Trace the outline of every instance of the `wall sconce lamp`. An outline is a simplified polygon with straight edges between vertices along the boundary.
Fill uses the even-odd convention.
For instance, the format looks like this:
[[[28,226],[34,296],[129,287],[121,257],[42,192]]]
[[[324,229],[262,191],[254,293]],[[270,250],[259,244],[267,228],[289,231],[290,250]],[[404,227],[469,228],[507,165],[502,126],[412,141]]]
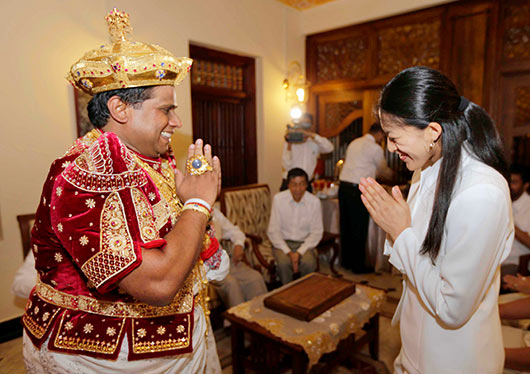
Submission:
[[[292,61],[288,66],[287,75],[283,82],[283,87],[286,93],[286,102],[292,102],[301,104],[307,102],[307,95],[309,86],[309,82],[307,82],[303,73],[300,63],[296,61]]]
[[[287,72],[287,76],[284,80],[282,85],[286,93],[286,102],[291,104],[290,114],[293,121],[299,120],[305,109],[305,103],[307,102],[308,94],[309,82],[307,82],[303,73],[300,63],[296,61],[292,61],[288,66]]]

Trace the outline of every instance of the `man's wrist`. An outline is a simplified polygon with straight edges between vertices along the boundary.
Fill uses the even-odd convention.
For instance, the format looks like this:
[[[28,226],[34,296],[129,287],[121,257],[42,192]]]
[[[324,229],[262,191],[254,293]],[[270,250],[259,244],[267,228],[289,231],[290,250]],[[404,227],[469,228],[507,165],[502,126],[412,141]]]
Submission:
[[[190,198],[185,201],[184,205],[193,204],[197,204],[200,206],[202,206],[211,212],[212,210],[212,208],[210,204],[204,200],[199,198]]]

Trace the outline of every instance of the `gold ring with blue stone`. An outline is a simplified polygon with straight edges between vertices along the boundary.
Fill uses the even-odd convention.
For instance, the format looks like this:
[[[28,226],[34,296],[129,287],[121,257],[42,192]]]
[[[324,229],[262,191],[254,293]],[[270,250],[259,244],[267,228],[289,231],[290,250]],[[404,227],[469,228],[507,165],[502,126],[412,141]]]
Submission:
[[[208,163],[208,161],[205,156],[201,155],[195,155],[187,160],[187,172],[191,175],[201,175],[209,171],[213,170],[212,166]]]

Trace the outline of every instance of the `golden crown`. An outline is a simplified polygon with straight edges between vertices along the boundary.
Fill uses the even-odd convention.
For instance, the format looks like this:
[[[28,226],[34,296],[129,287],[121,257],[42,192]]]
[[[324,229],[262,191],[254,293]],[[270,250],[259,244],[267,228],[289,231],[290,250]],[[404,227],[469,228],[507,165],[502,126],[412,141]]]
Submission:
[[[115,7],[105,18],[108,25],[112,43],[87,52],[82,58],[72,65],[66,79],[76,87],[91,95],[115,89],[157,85],[177,85],[184,79],[191,67],[192,59],[185,57],[176,57],[165,49],[157,45],[131,41],[132,28],[129,21],[129,14],[120,12]]]

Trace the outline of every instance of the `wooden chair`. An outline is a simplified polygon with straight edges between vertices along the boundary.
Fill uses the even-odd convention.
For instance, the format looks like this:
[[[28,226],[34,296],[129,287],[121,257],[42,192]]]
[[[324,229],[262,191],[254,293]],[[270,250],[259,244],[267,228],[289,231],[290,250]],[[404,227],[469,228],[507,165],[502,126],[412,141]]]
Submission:
[[[275,261],[272,252],[272,247],[267,235],[268,224],[272,202],[269,187],[265,184],[253,184],[244,186],[227,188],[223,189],[220,196],[221,210],[230,221],[239,227],[251,241],[251,246],[252,252],[250,256],[250,265],[262,273],[267,281],[269,288],[273,288],[280,285],[277,278],[276,273]],[[332,234],[325,231],[323,237],[316,248],[318,253],[325,253],[332,249],[332,257],[330,261],[330,269],[334,276],[341,276],[334,268],[334,264],[339,252],[339,246],[337,242],[338,234]],[[317,272],[320,268],[320,263],[317,255]]]
[[[28,253],[30,249],[30,242],[31,230],[33,226],[35,218],[35,213],[31,214],[17,215],[17,219],[19,226],[22,243],[23,255],[24,259]]]
[[[271,199],[270,190],[267,184],[253,184],[244,186],[232,187],[223,189],[220,196],[221,210],[223,213],[231,222],[239,227],[251,241],[251,253],[247,257],[251,266],[263,274],[267,282],[269,287],[274,287],[277,283],[276,271],[274,258],[272,254],[272,247],[268,239],[267,234],[268,225],[271,207]]]

